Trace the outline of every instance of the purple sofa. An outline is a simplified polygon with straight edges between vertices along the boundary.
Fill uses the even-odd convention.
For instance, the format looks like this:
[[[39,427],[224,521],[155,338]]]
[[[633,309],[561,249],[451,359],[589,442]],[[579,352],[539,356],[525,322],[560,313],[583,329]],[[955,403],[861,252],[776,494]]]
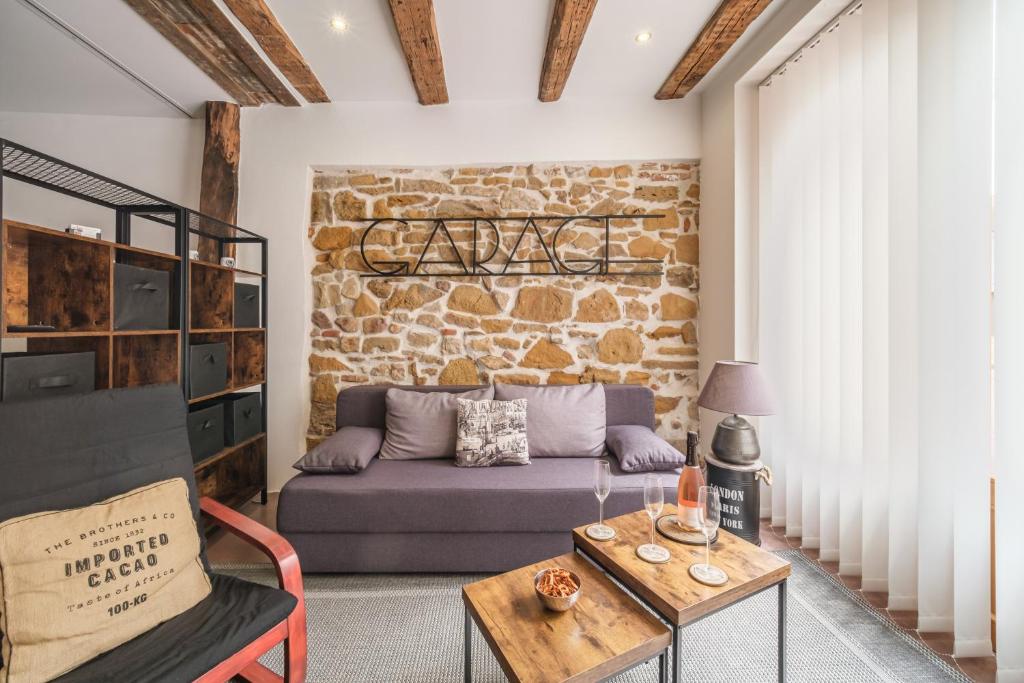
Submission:
[[[597,519],[598,505],[593,490],[593,458],[533,458],[528,466],[456,468],[452,459],[410,460],[375,460],[359,474],[298,474],[283,487],[279,499],[278,530],[295,547],[305,572],[502,572],[572,550],[570,529]],[[357,426],[385,429],[387,385],[354,387],[338,393],[336,427]],[[607,424],[654,426],[654,396],[649,388],[630,385],[605,385]],[[612,490],[604,505],[607,518],[643,508],[643,473],[623,473],[614,455],[606,454],[613,474]],[[666,501],[674,501],[677,475],[670,471],[660,473],[666,484]],[[462,391],[477,387],[427,386],[401,388],[419,391]]]

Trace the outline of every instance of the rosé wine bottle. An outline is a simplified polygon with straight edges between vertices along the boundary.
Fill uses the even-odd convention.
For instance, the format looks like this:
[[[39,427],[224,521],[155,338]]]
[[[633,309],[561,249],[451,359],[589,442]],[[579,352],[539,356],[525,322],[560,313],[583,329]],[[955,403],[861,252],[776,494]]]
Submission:
[[[700,532],[700,525],[698,517],[698,498],[700,489],[705,483],[697,457],[697,448],[698,436],[696,432],[690,431],[687,435],[686,460],[678,481],[677,516],[677,522],[684,531],[696,534]]]

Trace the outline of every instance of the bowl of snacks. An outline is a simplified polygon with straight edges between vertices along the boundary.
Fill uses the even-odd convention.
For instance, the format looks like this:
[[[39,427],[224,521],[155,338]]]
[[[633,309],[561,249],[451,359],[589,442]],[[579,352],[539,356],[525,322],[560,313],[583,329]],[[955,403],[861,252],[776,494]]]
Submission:
[[[535,575],[534,582],[535,590],[539,599],[545,607],[554,611],[566,611],[572,608],[579,596],[581,585],[580,576],[563,568],[556,567],[542,570]]]

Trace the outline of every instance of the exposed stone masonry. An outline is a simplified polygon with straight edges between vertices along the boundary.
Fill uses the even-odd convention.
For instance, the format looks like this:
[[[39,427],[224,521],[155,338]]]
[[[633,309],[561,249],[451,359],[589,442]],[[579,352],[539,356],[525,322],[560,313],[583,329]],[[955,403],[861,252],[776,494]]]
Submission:
[[[630,383],[649,385],[655,392],[659,434],[681,447],[687,428],[696,421],[697,359],[699,169],[696,161],[650,162],[622,164],[548,164],[461,168],[325,169],[314,171],[309,234],[316,256],[312,276],[311,414],[308,439],[313,444],[334,431],[334,401],[339,388],[368,383],[426,384],[525,383],[529,384]],[[531,215],[628,214],[664,214],[664,218],[612,220],[610,257],[662,259],[663,276],[589,276],[366,278],[358,244],[367,224],[351,220],[364,217],[526,216]],[[412,223],[407,227],[388,222],[366,236],[368,258],[415,261],[429,236],[430,223]],[[599,258],[603,251],[603,227],[576,222],[561,233],[558,249],[563,258]],[[471,224],[452,222],[448,226],[466,262],[472,246]],[[498,266],[515,243],[522,223],[501,224]],[[535,235],[526,236],[516,254],[516,259],[544,257]],[[439,234],[429,250],[428,259],[452,259],[451,248]],[[538,223],[549,246],[557,221]],[[493,248],[493,238],[482,229],[481,257]],[[532,264],[533,272],[549,272],[547,264]]]

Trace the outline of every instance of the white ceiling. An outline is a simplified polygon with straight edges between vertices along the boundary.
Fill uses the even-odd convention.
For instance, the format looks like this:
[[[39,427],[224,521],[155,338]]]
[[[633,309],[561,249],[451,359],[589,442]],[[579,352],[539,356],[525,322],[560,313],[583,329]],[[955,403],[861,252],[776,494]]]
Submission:
[[[182,116],[175,108],[128,77],[18,0],[0,0],[0,110],[117,115]],[[602,0],[597,6],[562,98],[599,101],[612,98],[651,98],[717,6],[719,0]],[[450,100],[536,100],[546,38],[554,0],[435,0],[435,11]],[[334,101],[415,101],[415,94],[385,0],[267,0]],[[191,114],[201,112],[204,101],[230,99],[225,92],[120,0],[34,0]],[[328,27],[332,15],[344,16],[350,29],[339,35]],[[654,38],[642,47],[634,42],[635,34],[647,30]]]

